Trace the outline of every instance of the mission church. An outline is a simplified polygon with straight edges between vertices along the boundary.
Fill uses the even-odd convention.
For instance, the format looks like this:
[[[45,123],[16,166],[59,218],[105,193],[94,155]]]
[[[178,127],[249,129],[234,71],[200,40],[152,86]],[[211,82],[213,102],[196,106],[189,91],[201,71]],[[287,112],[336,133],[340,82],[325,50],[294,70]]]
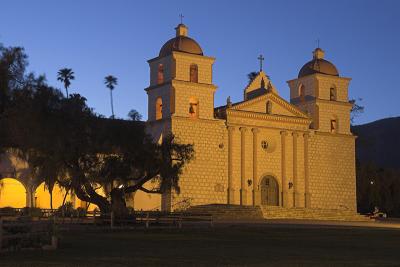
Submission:
[[[189,202],[190,206],[209,204],[219,204],[253,205],[347,210],[356,211],[355,156],[355,137],[350,131],[350,113],[352,106],[348,99],[348,88],[351,78],[341,77],[336,67],[330,62],[324,59],[324,52],[320,47],[314,50],[312,59],[301,68],[297,77],[287,82],[290,89],[290,102],[283,99],[264,71],[260,70],[244,90],[243,101],[232,103],[229,98],[224,106],[214,108],[214,98],[217,86],[213,84],[212,68],[215,58],[205,55],[200,45],[193,39],[188,36],[188,29],[183,23],[176,26],[176,36],[163,45],[158,56],[148,61],[150,68],[150,85],[145,89],[148,95],[148,129],[154,138],[161,141],[163,136],[172,133],[183,143],[194,144],[195,158],[186,167],[179,180],[180,194],[168,192],[162,196],[162,210],[173,210],[183,202]]]
[[[290,92],[290,102],[283,99],[262,68],[243,91],[243,101],[232,103],[229,98],[224,106],[214,107],[214,96],[217,88],[212,79],[214,57],[206,56],[198,43],[188,36],[188,28],[182,23],[176,27],[176,36],[163,45],[158,56],[148,61],[150,68],[150,85],[145,90],[148,96],[148,113],[147,130],[156,141],[162,142],[163,137],[169,134],[175,135],[181,143],[193,144],[196,156],[186,165],[179,181],[180,195],[173,191],[165,192],[162,196],[151,195],[138,191],[128,203],[136,209],[161,209],[167,211],[182,209],[182,203],[188,206],[212,204],[232,204],[246,206],[340,210],[356,212],[355,155],[355,137],[350,131],[350,113],[352,106],[348,99],[348,88],[351,78],[341,77],[336,67],[324,58],[324,51],[318,48],[313,51],[313,58],[301,68],[297,77],[288,81]],[[19,207],[30,206],[48,208],[49,196],[43,183],[39,185],[24,182],[29,174],[28,166],[13,156],[0,162],[1,177],[14,177],[2,180],[3,186],[0,198],[0,207],[9,206]],[[59,187],[53,195],[53,203],[56,208],[61,204],[64,196]],[[82,205],[73,195],[67,198],[77,206]]]

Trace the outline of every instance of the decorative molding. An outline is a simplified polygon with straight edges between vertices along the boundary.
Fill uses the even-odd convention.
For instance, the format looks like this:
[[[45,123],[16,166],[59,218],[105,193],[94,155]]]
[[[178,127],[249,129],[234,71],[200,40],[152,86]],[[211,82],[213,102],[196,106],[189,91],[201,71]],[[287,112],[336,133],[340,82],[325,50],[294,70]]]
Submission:
[[[298,124],[309,125],[312,121],[312,119],[310,118],[293,117],[289,116],[272,114],[259,113],[250,111],[237,110],[229,109],[228,111],[227,109],[227,114],[234,116],[248,118],[258,119],[262,120],[266,120],[282,122],[286,122]]]

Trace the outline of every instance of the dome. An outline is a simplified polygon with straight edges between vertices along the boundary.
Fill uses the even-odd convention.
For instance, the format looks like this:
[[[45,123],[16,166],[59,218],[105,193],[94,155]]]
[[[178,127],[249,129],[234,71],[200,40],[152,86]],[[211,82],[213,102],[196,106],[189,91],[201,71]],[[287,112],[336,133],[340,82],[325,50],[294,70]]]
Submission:
[[[308,62],[301,68],[299,72],[298,77],[299,78],[317,73],[328,75],[337,76],[339,76],[339,73],[335,65],[328,61],[323,59],[324,55],[324,51],[322,49],[318,48],[314,50],[313,55],[314,59]]]
[[[176,37],[173,38],[167,41],[162,47],[159,54],[159,57],[163,57],[169,55],[174,51],[182,52],[187,53],[198,55],[203,55],[203,52],[200,46],[196,41],[191,38],[187,37],[187,28],[184,24],[180,24],[175,28],[176,30]]]

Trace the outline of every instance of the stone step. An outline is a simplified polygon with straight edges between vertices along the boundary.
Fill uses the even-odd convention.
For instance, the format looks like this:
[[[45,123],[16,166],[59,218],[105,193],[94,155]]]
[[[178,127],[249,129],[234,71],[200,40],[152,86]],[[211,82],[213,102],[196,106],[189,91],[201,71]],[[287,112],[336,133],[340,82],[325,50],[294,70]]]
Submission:
[[[263,214],[260,207],[246,206],[233,205],[217,204],[213,204],[209,205],[205,205],[193,206],[188,209],[187,212],[194,213],[205,213],[212,214],[214,219],[219,220],[241,220],[245,219],[248,220],[259,219],[263,219]]]
[[[215,220],[249,220],[266,218],[264,219],[291,219],[314,220],[326,220],[349,221],[371,221],[371,219],[349,210],[318,209],[294,208],[288,208],[272,206],[246,206],[222,204],[211,204],[209,205],[205,205],[193,206],[188,209],[187,212],[194,213],[205,213],[212,214]]]
[[[268,219],[299,219],[322,220],[327,220],[350,221],[371,221],[371,219],[365,216],[363,216],[353,211],[347,210],[318,209],[295,208],[291,208],[263,206],[261,209],[265,218]]]

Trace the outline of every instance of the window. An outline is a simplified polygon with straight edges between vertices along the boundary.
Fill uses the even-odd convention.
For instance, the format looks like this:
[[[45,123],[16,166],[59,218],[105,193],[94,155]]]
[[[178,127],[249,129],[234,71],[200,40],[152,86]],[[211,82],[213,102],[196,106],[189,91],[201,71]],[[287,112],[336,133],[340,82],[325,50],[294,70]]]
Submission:
[[[263,150],[267,150],[268,148],[268,142],[265,140],[264,139],[261,143],[261,146]]]
[[[266,113],[268,114],[272,114],[272,103],[269,101],[267,101],[266,106]]]
[[[331,119],[331,133],[336,133],[337,131],[337,125],[338,127],[337,123],[337,120],[335,119]]]
[[[195,98],[190,98],[189,103],[189,117],[194,118],[198,118],[199,116],[199,101]]]
[[[305,86],[303,85],[302,84],[299,88],[299,97],[301,102],[304,102],[305,100]]]
[[[336,101],[337,97],[336,96],[336,88],[332,87],[330,89],[330,100],[332,101]]]
[[[158,68],[157,83],[157,84],[161,84],[164,83],[164,71],[163,64],[159,64]]]
[[[198,81],[198,66],[196,64],[192,64],[190,67],[190,82],[194,82],[197,83]]]
[[[159,96],[156,100],[156,120],[158,120],[162,119],[162,98],[160,97]]]

